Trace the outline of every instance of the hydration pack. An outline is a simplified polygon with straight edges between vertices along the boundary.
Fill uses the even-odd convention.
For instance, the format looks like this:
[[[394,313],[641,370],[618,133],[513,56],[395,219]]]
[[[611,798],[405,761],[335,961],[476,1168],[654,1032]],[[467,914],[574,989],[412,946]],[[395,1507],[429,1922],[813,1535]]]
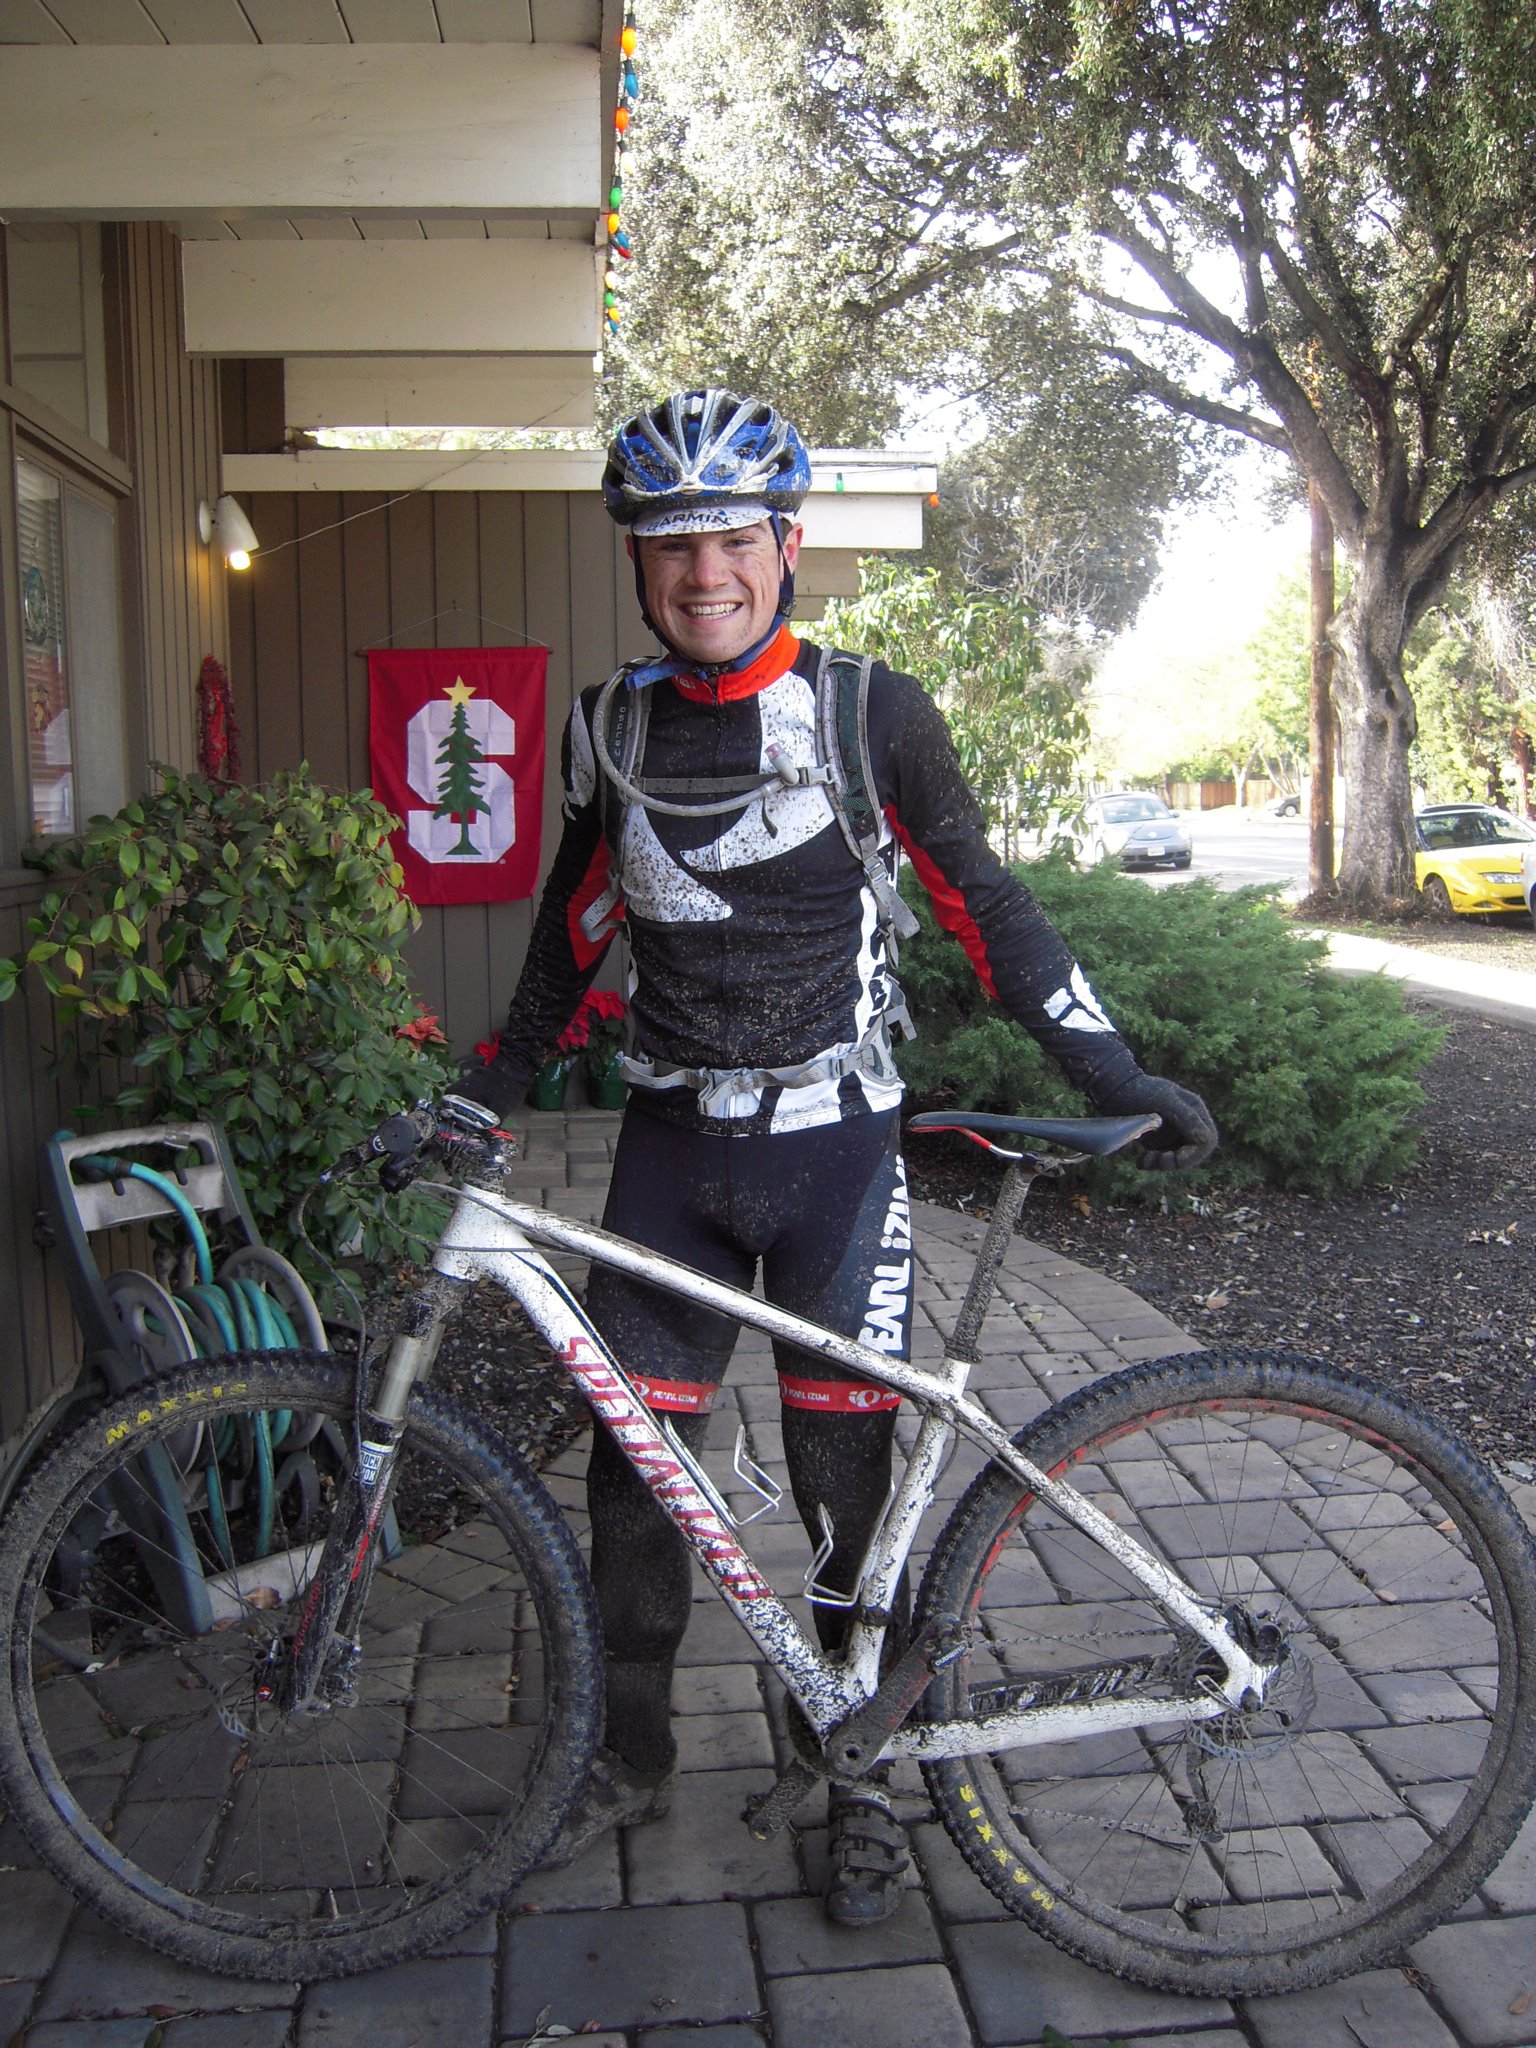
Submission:
[[[846,844],[864,872],[893,962],[898,939],[916,935],[919,919],[900,896],[880,846],[881,820],[868,748],[867,701],[872,660],[823,649],[814,681],[816,763],[810,768],[775,759],[780,749],[769,748],[769,772],[737,777],[654,778],[635,772],[643,757],[654,683],[631,683],[638,662],[621,669],[604,685],[594,706],[592,733],[601,793],[604,832],[610,848],[619,849],[630,806],[690,817],[739,811],[774,789],[822,786]],[[580,920],[587,937],[594,939],[617,905],[619,888],[616,878]]]

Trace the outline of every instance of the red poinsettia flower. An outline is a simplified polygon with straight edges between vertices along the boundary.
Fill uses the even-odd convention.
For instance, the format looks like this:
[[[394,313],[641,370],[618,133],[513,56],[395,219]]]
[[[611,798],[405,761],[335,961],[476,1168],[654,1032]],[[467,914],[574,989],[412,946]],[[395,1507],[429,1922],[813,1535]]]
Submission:
[[[436,1013],[419,1008],[415,1017],[409,1022],[397,1028],[395,1035],[409,1040],[419,1048],[431,1044],[447,1043]]]

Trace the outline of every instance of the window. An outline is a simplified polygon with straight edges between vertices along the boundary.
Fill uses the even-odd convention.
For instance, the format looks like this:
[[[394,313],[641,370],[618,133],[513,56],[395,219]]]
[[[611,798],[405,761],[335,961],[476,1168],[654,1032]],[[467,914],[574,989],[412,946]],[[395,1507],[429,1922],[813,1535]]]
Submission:
[[[101,234],[96,223],[50,221],[9,224],[5,235],[12,373],[15,385],[56,412],[87,437],[105,446],[109,440]]]
[[[17,457],[16,475],[27,761],[31,803],[30,831],[48,836],[70,835],[93,813],[117,810],[126,799],[121,656],[115,517],[112,501],[29,453]]]

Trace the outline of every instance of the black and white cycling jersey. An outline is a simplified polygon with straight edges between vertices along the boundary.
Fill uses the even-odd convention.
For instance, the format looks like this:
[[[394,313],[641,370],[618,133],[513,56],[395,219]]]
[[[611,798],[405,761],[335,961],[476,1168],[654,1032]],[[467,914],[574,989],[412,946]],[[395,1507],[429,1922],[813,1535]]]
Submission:
[[[690,1083],[649,1088],[644,1105],[651,1113],[725,1135],[801,1129],[894,1107],[902,1088],[881,1048],[883,1026],[902,1006],[876,901],[821,786],[770,788],[734,814],[683,816],[603,803],[590,729],[595,689],[574,707],[564,749],[565,825],[500,1049],[505,1059],[531,1078],[596,972],[621,914],[628,936],[635,1055],[666,1083],[681,1069]],[[884,824],[881,849],[893,872],[899,850],[910,856],[943,924],[959,937],[984,985],[1091,1096],[1138,1071],[1075,960],[1030,893],[992,851],[939,709],[913,679],[876,664],[869,680],[868,753]],[[772,774],[777,762],[816,767],[815,678],[820,650],[785,629],[749,669],[712,681],[686,675],[654,683],[640,772],[648,786]],[[616,884],[615,915],[591,936],[581,922]]]

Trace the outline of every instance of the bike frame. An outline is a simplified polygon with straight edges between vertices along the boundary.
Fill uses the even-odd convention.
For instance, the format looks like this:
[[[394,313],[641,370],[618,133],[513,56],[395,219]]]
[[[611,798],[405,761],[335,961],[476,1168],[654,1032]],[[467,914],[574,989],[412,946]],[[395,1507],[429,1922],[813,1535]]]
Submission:
[[[1216,1653],[1226,1672],[1173,1699],[1107,1698],[1031,1706],[1026,1685],[1015,1703],[981,1717],[903,1726],[885,1744],[882,1757],[938,1758],[1027,1746],[1130,1729],[1216,1718],[1254,1693],[1262,1698],[1269,1673],[1246,1654],[1223,1617],[1076,1490],[1035,1465],[965,1390],[970,1365],[950,1354],[933,1371],[896,1359],[594,1226],[563,1218],[484,1186],[436,1187],[456,1202],[432,1260],[419,1328],[394,1338],[367,1420],[394,1434],[403,1422],[411,1387],[428,1372],[455,1292],[475,1279],[490,1278],[520,1303],[822,1739],[865,1704],[877,1689],[885,1623],[855,1616],[845,1654],[834,1663],[813,1643],[737,1540],[729,1507],[694,1457],[651,1411],[538,1246],[551,1245],[691,1300],[911,1398],[923,1410],[913,1451],[864,1562],[861,1611],[888,1615],[953,1431],[968,1437],[1119,1562],[1182,1627]]]

